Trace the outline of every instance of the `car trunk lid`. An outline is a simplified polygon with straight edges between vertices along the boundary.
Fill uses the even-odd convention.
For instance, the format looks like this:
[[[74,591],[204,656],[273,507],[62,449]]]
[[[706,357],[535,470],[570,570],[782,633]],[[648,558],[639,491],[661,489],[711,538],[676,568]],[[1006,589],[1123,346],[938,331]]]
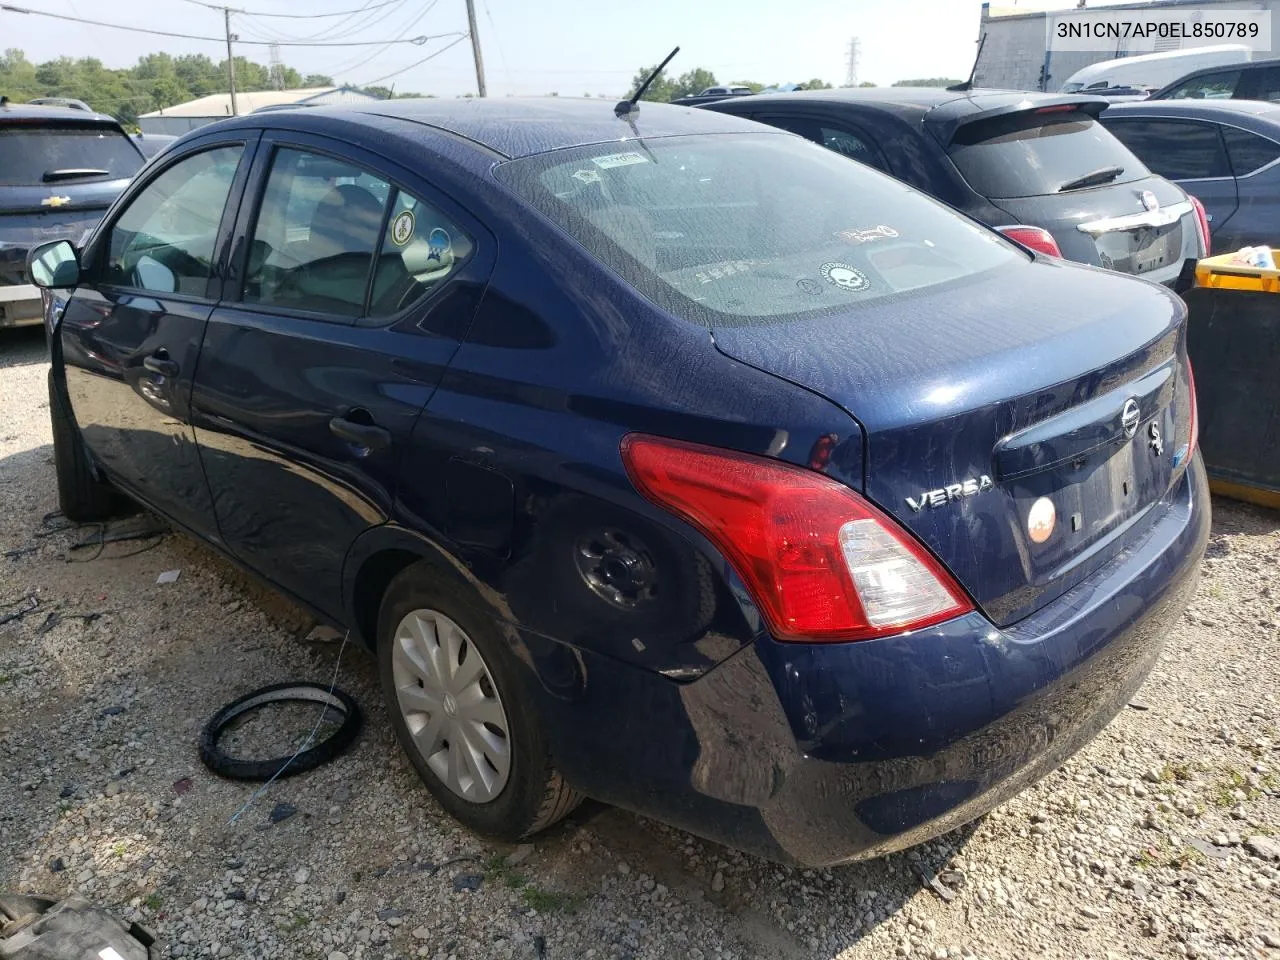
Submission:
[[[1067,590],[1120,552],[1131,533],[1148,523],[1187,460],[1188,421],[1183,306],[1157,287],[1055,261],[921,295],[913,310],[886,328],[871,311],[831,314],[798,322],[715,329],[716,344],[726,354],[822,393],[852,414],[864,428],[866,447],[865,493],[932,548],[989,617],[1001,625],[1018,620]],[[1045,543],[1034,542],[1027,523],[1034,503],[1047,496],[1056,508],[1056,526]]]

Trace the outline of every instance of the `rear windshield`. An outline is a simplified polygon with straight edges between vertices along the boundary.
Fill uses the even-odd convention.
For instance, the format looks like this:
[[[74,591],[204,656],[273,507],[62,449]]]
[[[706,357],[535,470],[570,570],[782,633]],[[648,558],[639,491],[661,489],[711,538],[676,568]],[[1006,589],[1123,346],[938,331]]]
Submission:
[[[553,152],[506,163],[496,169],[499,178],[580,242],[588,251],[651,299],[677,315],[712,326],[724,322],[761,322],[856,307],[923,289],[962,281],[986,272],[1027,262],[1025,256],[997,235],[893,179],[793,135],[747,134],[616,142]]]
[[[61,126],[14,124],[0,126],[0,185],[66,184],[128,178],[138,171],[144,162],[140,153],[120,130],[104,125],[65,125]]]
[[[947,150],[963,177],[976,192],[988,198],[1014,198],[1055,194],[1076,180],[1097,171],[1119,168],[1119,172],[1102,182],[1114,184],[1135,181],[1151,175],[1142,163],[1093,117],[1077,111],[1049,114],[1020,114],[1015,117],[963,125]],[[1103,185],[1092,181],[1089,186]]]

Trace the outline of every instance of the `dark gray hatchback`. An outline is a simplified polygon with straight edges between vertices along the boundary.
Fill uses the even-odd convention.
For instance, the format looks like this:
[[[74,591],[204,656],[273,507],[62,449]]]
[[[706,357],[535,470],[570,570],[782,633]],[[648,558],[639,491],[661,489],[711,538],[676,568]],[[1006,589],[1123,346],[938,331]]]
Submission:
[[[24,271],[28,249],[49,240],[67,239],[77,246],[144,163],[144,158],[114,118],[71,108],[6,103],[0,107],[0,327],[40,323],[42,318],[40,291],[29,283]]]
[[[1207,228],[1197,202],[1176,185],[1154,174],[1096,120],[1110,102],[1098,97],[986,90],[956,92],[930,88],[884,88],[813,91],[733,98],[709,104],[704,108],[746,117],[789,130],[895,176],[1036,250],[1174,285],[1188,260],[1200,259],[1207,249]]]

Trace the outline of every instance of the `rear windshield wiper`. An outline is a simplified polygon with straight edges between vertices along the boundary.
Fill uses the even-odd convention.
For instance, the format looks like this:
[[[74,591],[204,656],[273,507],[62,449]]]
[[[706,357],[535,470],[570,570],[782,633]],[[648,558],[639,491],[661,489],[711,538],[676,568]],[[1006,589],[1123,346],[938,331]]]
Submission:
[[[1124,168],[1119,166],[1111,166],[1098,169],[1077,178],[1068,181],[1062,184],[1057,188],[1057,192],[1061,192],[1108,183],[1114,180],[1124,172]]]
[[[94,168],[63,168],[46,171],[42,177],[43,182],[50,182],[104,176],[109,174],[108,169]]]

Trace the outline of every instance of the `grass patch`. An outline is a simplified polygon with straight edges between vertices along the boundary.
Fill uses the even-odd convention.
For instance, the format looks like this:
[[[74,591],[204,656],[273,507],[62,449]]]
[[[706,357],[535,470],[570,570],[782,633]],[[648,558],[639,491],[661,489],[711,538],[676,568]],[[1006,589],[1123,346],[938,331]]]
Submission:
[[[500,883],[508,889],[519,889],[525,886],[527,881],[524,877],[508,864],[505,855],[495,855],[486,860],[482,865],[486,880],[496,883]]]
[[[1219,807],[1227,807],[1235,805],[1238,801],[1233,795],[1234,791],[1239,790],[1243,792],[1248,800],[1256,798],[1260,792],[1257,788],[1251,786],[1243,774],[1233,768],[1228,768],[1224,779],[1218,783],[1213,794],[1213,800]]]
[[[1168,865],[1182,871],[1190,866],[1202,863],[1206,860],[1205,856],[1197,850],[1185,845],[1168,858]]]
[[[1224,596],[1223,588],[1217,583],[1211,583],[1207,585],[1206,592],[1208,596],[1214,599],[1222,599]]]
[[[526,905],[540,913],[560,913],[573,914],[582,906],[583,898],[579,895],[555,891],[544,890],[534,885],[526,885],[522,891],[522,897]]]
[[[1193,775],[1190,764],[1183,762],[1175,764],[1166,763],[1162,769],[1160,776],[1160,780],[1167,783],[1178,782],[1186,782],[1191,780]]]
[[[157,893],[152,892],[143,900],[144,904],[150,911],[157,911],[163,906],[163,898]]]
[[[309,925],[312,918],[305,914],[299,913],[295,913],[286,925],[286,929],[290,931],[297,931],[302,929]]]

